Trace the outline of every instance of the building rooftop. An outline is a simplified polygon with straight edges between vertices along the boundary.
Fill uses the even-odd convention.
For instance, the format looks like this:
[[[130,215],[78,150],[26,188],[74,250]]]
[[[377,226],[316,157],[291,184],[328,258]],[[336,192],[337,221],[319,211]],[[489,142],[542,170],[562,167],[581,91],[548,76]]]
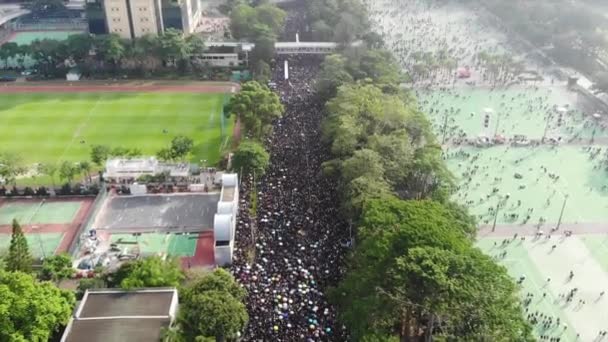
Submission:
[[[116,289],[88,290],[85,294],[74,316],[68,324],[60,342],[98,342],[115,341],[156,342],[161,340],[163,328],[169,327],[175,316],[178,302],[177,291],[173,288],[158,288],[156,289],[142,289],[131,291],[120,290]]]
[[[89,292],[85,305],[81,306],[79,313],[79,318],[104,317],[129,316],[168,316],[170,312],[170,308],[173,297],[173,293],[169,291],[159,292],[110,292]]]

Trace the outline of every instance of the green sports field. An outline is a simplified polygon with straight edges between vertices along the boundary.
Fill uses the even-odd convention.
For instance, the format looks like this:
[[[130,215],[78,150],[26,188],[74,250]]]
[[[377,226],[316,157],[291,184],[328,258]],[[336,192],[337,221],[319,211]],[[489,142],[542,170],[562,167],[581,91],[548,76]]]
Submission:
[[[211,165],[219,160],[221,146],[232,133],[232,122],[221,117],[224,94],[188,93],[96,93],[80,92],[78,93],[22,93],[0,94],[0,150],[13,152],[19,154],[27,164],[42,162],[78,161],[89,160],[91,146],[98,144],[108,145],[113,147],[120,146],[140,149],[144,154],[153,155],[160,149],[168,145],[175,135],[183,135],[193,138],[195,145],[191,160],[196,161],[204,159]]]

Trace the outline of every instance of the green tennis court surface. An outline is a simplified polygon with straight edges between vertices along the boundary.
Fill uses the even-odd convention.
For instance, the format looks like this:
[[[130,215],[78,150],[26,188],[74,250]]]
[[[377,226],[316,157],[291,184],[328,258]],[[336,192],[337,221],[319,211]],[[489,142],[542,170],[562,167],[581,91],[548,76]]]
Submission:
[[[498,224],[519,224],[524,222],[529,214],[528,224],[537,224],[542,216],[548,223],[557,223],[566,194],[569,196],[563,217],[563,223],[608,222],[608,173],[603,169],[601,157],[591,158],[599,150],[605,153],[608,148],[598,146],[594,147],[568,146],[553,147],[545,146],[530,148],[503,146],[496,146],[483,149],[472,147],[453,147],[444,149],[448,166],[458,179],[460,187],[455,197],[459,203],[467,203],[471,213],[477,215],[480,224],[492,224],[497,203],[503,201],[497,219]]]
[[[34,258],[38,259],[46,256],[50,256],[54,254],[64,235],[63,233],[28,233],[25,234],[30,252]],[[11,234],[0,234],[0,256],[7,254],[10,246]]]
[[[224,94],[178,93],[20,93],[18,94],[0,94],[0,145],[2,149],[19,154],[27,163],[89,160],[91,147],[96,144],[140,149],[144,155],[155,155],[158,150],[167,146],[176,135],[184,135],[194,139],[193,161],[207,160],[211,166],[219,160],[222,141],[222,120],[221,116]],[[224,134],[226,139],[231,133],[232,120],[225,120]]]
[[[31,224],[68,224],[72,222],[82,203],[78,201],[71,201],[67,202],[13,202],[5,203],[0,206],[0,225],[12,224],[13,219],[17,219],[22,225]]]
[[[138,247],[140,252],[145,255],[166,254],[171,256],[184,257],[194,256],[195,252],[198,234],[182,235],[155,233],[145,233],[135,237],[131,234],[111,234],[110,242],[117,244],[119,248],[132,250]]]
[[[478,88],[462,88],[431,92],[419,91],[419,102],[424,112],[428,113],[439,138],[443,137],[443,128],[447,116],[446,137],[450,139],[464,133],[467,137],[472,138],[482,135],[493,136],[497,133],[511,139],[515,135],[525,135],[530,139],[540,139],[546,131],[546,137],[565,137],[579,139],[586,141],[592,138],[608,138],[608,130],[603,129],[595,124],[595,119],[589,114],[585,115],[574,107],[577,102],[575,93],[569,92],[563,87],[548,87],[540,89],[519,87],[502,90],[493,90]],[[567,114],[562,116],[562,121],[560,126],[556,110],[559,106],[570,110]],[[487,107],[494,111],[490,116],[488,127],[484,127],[484,111]]]
[[[553,318],[553,323],[560,317],[560,325],[554,324],[545,329],[541,323],[534,326],[537,335],[547,335],[551,337],[561,337],[561,341],[577,341],[576,334],[580,334],[578,341],[593,341],[600,330],[605,330],[605,323],[608,318],[608,297],[600,295],[602,291],[608,291],[608,274],[606,268],[608,261],[606,253],[606,236],[593,235],[564,237],[556,235],[548,239],[542,237],[536,240],[528,236],[524,242],[518,237],[502,247],[503,238],[485,238],[478,241],[478,246],[489,255],[495,257],[498,262],[504,265],[515,279],[525,276],[520,294],[523,301],[530,292],[533,296],[525,316],[538,312]],[[561,295],[566,294],[574,288],[579,288],[572,301],[568,303]],[[568,278],[570,270],[575,274],[571,281]],[[500,256],[506,250],[506,256]],[[564,324],[568,327],[565,331]],[[585,303],[581,304],[582,299]]]
[[[608,130],[605,123],[577,109],[580,104],[575,93],[569,91],[563,86],[538,88],[534,87],[513,87],[508,89],[470,88],[460,88],[431,91],[418,91],[420,107],[429,114],[435,131],[441,140],[446,126],[444,156],[450,169],[457,178],[459,189],[453,197],[461,203],[466,203],[472,213],[478,217],[480,224],[493,224],[497,204],[501,202],[496,224],[536,224],[542,221],[548,224],[554,224],[558,222],[564,199],[568,196],[562,223],[595,223],[608,222],[608,144]],[[561,137],[563,142],[560,146],[545,145],[538,147],[525,146],[513,147],[509,144],[489,147],[457,146],[452,144],[453,140],[460,138],[474,139],[479,136],[493,137],[495,133],[509,139],[517,135],[525,135],[528,139],[555,138]],[[486,107],[491,109],[488,124],[484,125]]]
[[[82,34],[82,31],[28,31],[26,32],[18,32],[12,37],[10,41],[22,45],[31,43],[36,40],[52,39],[53,40],[63,40],[67,39],[70,35],[77,34]]]

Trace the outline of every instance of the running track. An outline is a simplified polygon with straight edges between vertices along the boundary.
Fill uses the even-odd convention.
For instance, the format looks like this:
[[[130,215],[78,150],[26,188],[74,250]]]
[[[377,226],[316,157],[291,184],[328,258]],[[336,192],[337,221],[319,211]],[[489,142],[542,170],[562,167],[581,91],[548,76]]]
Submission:
[[[190,85],[163,85],[147,84],[139,85],[117,84],[104,85],[76,84],[46,85],[46,84],[26,86],[28,85],[11,85],[0,86],[0,93],[34,93],[39,92],[62,93],[109,92],[136,92],[181,93],[231,93],[233,89],[238,90],[239,86],[236,84],[212,84]]]

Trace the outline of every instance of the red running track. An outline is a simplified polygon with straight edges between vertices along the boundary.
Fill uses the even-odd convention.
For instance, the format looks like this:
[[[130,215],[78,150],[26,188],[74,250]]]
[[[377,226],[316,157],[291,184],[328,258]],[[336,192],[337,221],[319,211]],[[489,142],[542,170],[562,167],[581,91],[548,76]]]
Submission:
[[[214,238],[213,231],[199,233],[199,237],[197,241],[195,252],[194,256],[190,257],[183,257],[181,260],[183,269],[186,269],[194,267],[209,267],[215,265],[214,252]]]

